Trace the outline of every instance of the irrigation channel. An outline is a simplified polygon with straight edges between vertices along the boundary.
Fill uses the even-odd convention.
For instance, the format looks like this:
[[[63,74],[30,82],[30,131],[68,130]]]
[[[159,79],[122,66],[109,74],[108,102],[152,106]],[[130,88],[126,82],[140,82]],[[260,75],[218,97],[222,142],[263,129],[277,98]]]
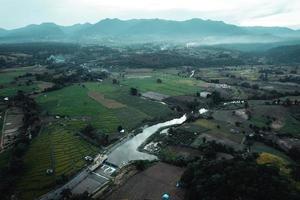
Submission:
[[[61,192],[65,189],[70,189],[73,194],[78,194],[82,193],[86,191],[90,194],[94,194],[107,184],[111,178],[111,174],[116,170],[121,168],[126,165],[131,161],[136,160],[153,160],[158,158],[156,156],[141,152],[138,151],[138,147],[149,137],[155,133],[159,130],[163,128],[182,124],[187,120],[187,116],[185,115],[180,118],[177,118],[166,122],[160,123],[144,128],[142,132],[132,137],[130,136],[122,140],[117,144],[107,151],[105,157],[107,156],[106,162],[102,163],[102,162],[91,170],[91,166],[85,169],[84,169],[64,185],[46,194],[39,198],[41,200],[59,199],[61,196]]]

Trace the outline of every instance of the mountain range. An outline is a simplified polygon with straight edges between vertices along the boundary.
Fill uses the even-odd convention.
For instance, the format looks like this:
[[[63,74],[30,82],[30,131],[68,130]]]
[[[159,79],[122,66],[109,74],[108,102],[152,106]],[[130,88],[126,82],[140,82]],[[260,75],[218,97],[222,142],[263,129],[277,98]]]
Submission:
[[[39,25],[29,25],[25,27],[11,30],[0,29],[0,43],[31,42],[51,41],[62,42],[99,43],[97,42],[110,43],[134,43],[157,42],[168,42],[198,44],[254,43],[268,43],[300,40],[300,30],[295,30],[283,27],[246,27],[229,24],[219,21],[196,19],[192,19],[184,21],[177,21],[157,19],[134,19],[130,20],[110,19],[105,19],[93,24],[88,23],[84,24],[77,24],[70,26],[61,26],[54,23],[43,23]]]

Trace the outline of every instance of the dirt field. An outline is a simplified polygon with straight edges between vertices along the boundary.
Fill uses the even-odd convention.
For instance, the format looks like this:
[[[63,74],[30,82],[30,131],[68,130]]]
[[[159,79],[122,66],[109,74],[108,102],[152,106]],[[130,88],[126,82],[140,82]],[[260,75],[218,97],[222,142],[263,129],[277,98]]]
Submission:
[[[43,81],[37,83],[37,84],[40,90],[43,91],[46,89],[51,88],[54,84],[50,82],[41,82]]]
[[[162,101],[164,99],[169,97],[168,95],[160,94],[162,93],[152,92],[150,91],[142,94],[143,97],[158,101]]]
[[[129,179],[124,185],[120,187],[117,191],[113,192],[111,196],[106,199],[109,200],[126,200],[124,199],[133,200],[140,200],[144,199],[151,200],[159,200],[164,193],[168,193],[170,195],[170,199],[175,200],[183,200],[184,196],[184,190],[177,188],[176,184],[179,179],[184,171],[184,169],[167,164],[163,163],[159,163],[138,174]]]
[[[100,103],[104,106],[110,109],[113,109],[125,107],[127,106],[123,104],[114,100],[105,98],[101,93],[95,92],[90,92],[88,93],[89,97],[90,97],[96,101]]]

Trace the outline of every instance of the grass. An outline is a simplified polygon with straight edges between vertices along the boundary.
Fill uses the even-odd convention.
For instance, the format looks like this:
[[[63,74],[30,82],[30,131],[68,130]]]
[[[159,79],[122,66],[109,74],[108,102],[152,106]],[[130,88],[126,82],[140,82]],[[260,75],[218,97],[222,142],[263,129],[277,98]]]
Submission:
[[[252,117],[249,122],[257,126],[262,127],[267,126],[267,124],[268,120],[266,116],[270,116],[275,118],[283,122],[283,127],[282,127],[278,130],[277,131],[284,133],[297,135],[298,134],[299,134],[298,128],[299,130],[300,123],[297,119],[293,117],[293,113],[287,108],[282,106],[266,105],[260,105],[256,103],[251,102],[251,106],[250,107],[254,109]]]
[[[280,151],[268,146],[264,144],[259,142],[255,142],[251,147],[252,152],[261,153],[263,152],[275,155],[289,162],[289,163],[293,163],[293,162],[287,155]]]
[[[234,134],[229,131],[230,127],[233,127],[225,122],[215,120],[199,119],[192,124],[208,129],[207,133],[206,131],[205,133],[210,135],[221,140],[222,141],[225,139],[227,139],[233,143],[231,144],[236,144],[233,146],[237,146],[238,147],[241,142],[243,138],[243,135],[239,134]],[[198,138],[194,141],[193,146],[201,145],[200,144],[202,143],[202,139]],[[217,127],[219,124],[219,128]]]
[[[23,75],[27,72],[31,72],[29,71],[33,69],[31,68],[18,68],[20,69],[15,69],[11,71],[4,71],[0,72],[0,84],[3,88],[0,89],[0,96],[13,96],[20,90],[21,90],[27,93],[28,92],[36,91],[38,88],[39,87],[35,84],[31,85],[28,86],[24,84],[24,82],[17,81],[16,83],[10,83],[16,80],[14,79],[19,76]],[[18,85],[21,83],[22,83],[22,85]]]
[[[15,85],[7,85],[9,86],[4,87],[6,88],[0,89],[0,96],[12,96],[16,95],[19,90],[21,90],[26,93],[32,92],[38,90],[38,87],[35,85],[26,86],[26,85],[19,86]]]
[[[25,74],[25,71],[19,70],[15,71],[1,72],[0,73],[0,84],[7,84],[15,80],[14,79],[14,78],[19,76]]]
[[[290,172],[290,170],[288,166],[288,162],[282,158],[275,155],[268,153],[264,152],[262,153],[261,153],[257,159],[257,163],[259,164],[266,165],[271,165],[276,166],[279,170],[280,168],[281,173],[288,175]]]
[[[286,133],[297,135],[299,134],[299,132],[300,122],[290,115],[289,115],[285,117],[285,121],[284,125],[280,130],[281,132]]]
[[[17,188],[21,193],[22,198],[27,200],[36,198],[52,189],[56,184],[56,180],[60,178],[62,175],[71,176],[77,172],[85,165],[84,156],[88,155],[93,156],[98,152],[98,148],[94,147],[78,137],[74,135],[74,133],[71,129],[67,129],[58,125],[52,125],[44,129],[40,135],[32,141],[32,143],[24,158],[25,172],[18,182]],[[50,168],[55,170],[53,175],[46,175],[46,170]]]
[[[130,87],[136,87],[142,92],[152,91],[161,93],[172,96],[188,94],[193,94],[200,90],[201,81],[196,81],[195,79],[185,78],[180,77],[175,75],[159,73],[153,73],[152,72],[151,77],[145,78],[129,78],[121,81],[121,83]],[[159,84],[156,81],[157,79],[161,79],[163,83]]]
[[[129,88],[124,86],[123,87],[106,82],[101,84],[97,83],[84,83],[85,87],[74,85],[56,91],[50,92],[40,96],[36,99],[43,109],[54,115],[61,115],[79,119],[83,117],[87,117],[90,123],[103,131],[108,133],[115,132],[120,124],[125,128],[131,130],[135,128],[145,120],[148,120],[156,118],[164,118],[172,115],[172,111],[166,106],[159,103],[133,96],[129,94]],[[88,96],[88,92],[99,92],[107,98],[115,100],[125,105],[125,107],[119,108],[108,108]]]

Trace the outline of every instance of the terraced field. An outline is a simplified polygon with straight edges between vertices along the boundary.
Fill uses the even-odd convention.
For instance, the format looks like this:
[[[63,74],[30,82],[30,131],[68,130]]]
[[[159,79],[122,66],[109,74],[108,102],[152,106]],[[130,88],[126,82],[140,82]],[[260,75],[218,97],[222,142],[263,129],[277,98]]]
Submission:
[[[98,152],[98,148],[86,142],[77,136],[70,130],[56,125],[52,125],[46,129],[36,138],[32,142],[28,151],[25,156],[24,160],[26,169],[24,174],[18,183],[17,187],[24,199],[33,199],[52,189],[61,178],[62,180],[62,176],[69,177],[73,175],[81,169],[85,165],[84,156],[88,155],[93,156]],[[54,169],[54,175],[46,175],[46,169]]]

